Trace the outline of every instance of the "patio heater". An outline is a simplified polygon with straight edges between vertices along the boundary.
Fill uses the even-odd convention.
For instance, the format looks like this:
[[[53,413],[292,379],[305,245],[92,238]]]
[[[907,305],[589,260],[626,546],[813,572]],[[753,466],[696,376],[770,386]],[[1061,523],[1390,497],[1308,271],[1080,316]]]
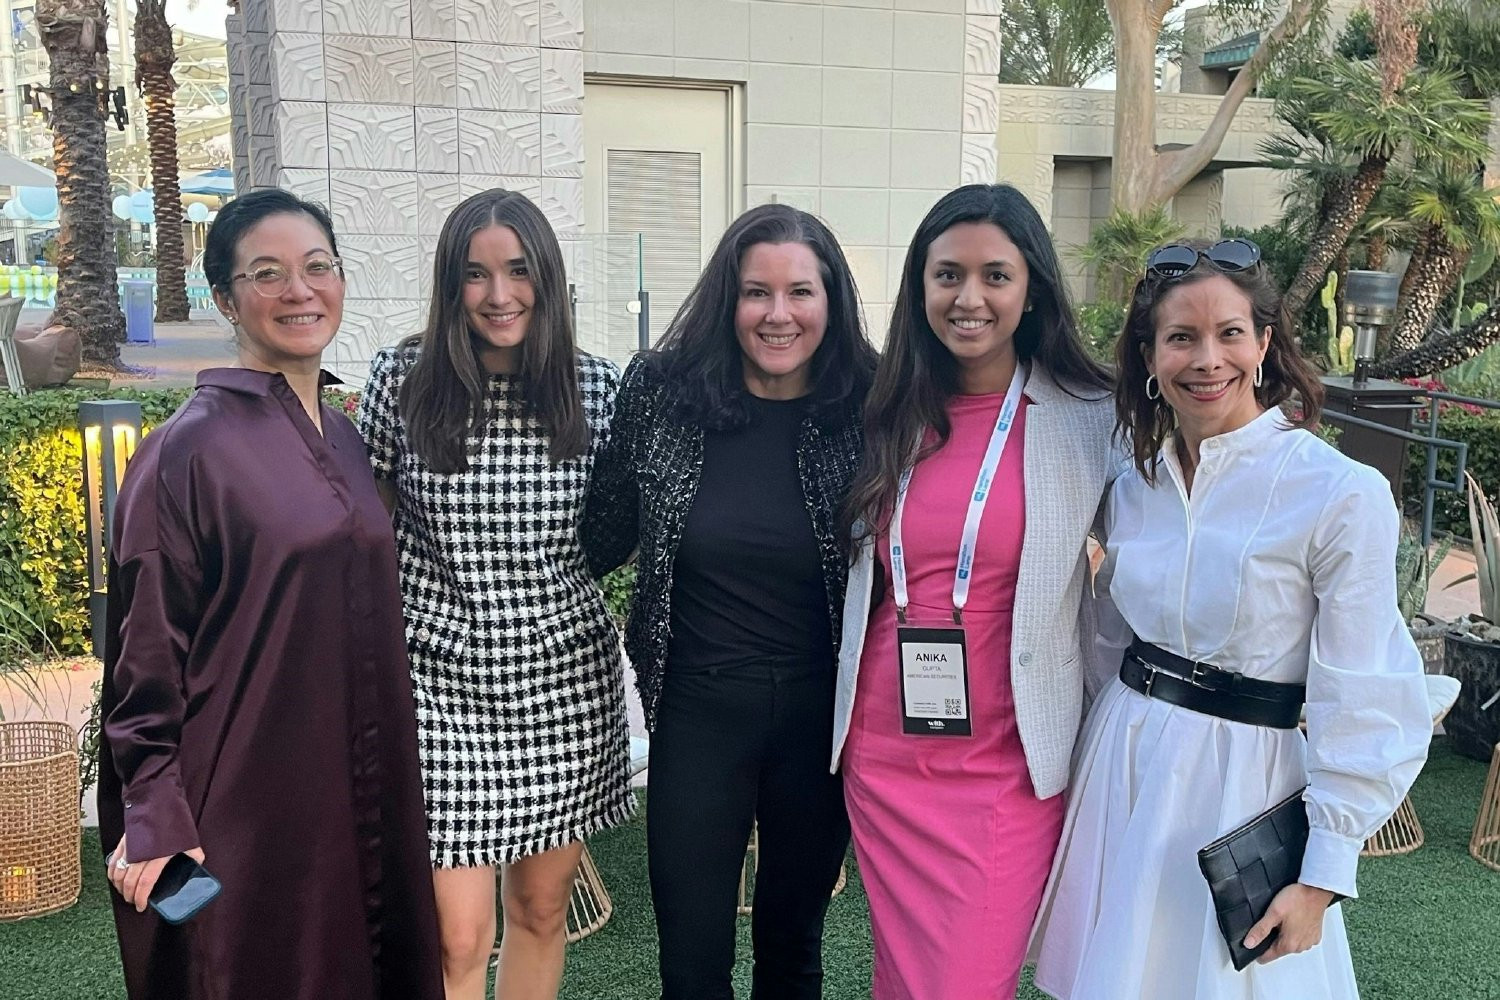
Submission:
[[[1326,376],[1322,379],[1326,392],[1325,411],[1346,414],[1395,431],[1410,431],[1414,413],[1422,404],[1422,397],[1410,385],[1369,377],[1368,370],[1374,358],[1380,331],[1394,322],[1400,279],[1398,275],[1368,270],[1350,270],[1344,277],[1345,301],[1341,318],[1355,327],[1355,364],[1352,376]],[[1384,429],[1343,423],[1338,447],[1348,457],[1373,467],[1386,476],[1398,505],[1401,499],[1408,450],[1406,441]]]
[[[1381,271],[1349,270],[1344,279],[1345,294],[1342,320],[1355,327],[1353,386],[1361,389],[1368,384],[1367,369],[1374,356],[1380,330],[1394,323],[1400,280],[1398,275]]]
[[[141,436],[142,416],[139,402],[108,400],[80,402],[78,418],[83,447],[83,475],[89,591],[89,607],[93,652],[96,657],[103,657],[106,619],[107,569],[116,500],[126,466]]]

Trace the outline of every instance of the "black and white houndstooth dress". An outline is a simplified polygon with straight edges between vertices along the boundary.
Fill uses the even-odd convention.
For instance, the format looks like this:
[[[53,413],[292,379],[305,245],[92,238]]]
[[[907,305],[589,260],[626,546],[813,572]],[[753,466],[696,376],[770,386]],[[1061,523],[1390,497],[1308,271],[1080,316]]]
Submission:
[[[484,432],[469,440],[470,468],[459,474],[434,474],[410,449],[397,404],[399,386],[416,359],[416,349],[386,349],[375,357],[357,415],[377,478],[394,481],[398,496],[396,533],[434,866],[461,867],[503,864],[574,841],[629,818],[635,804],[629,785],[628,732],[618,634],[584,560],[576,532],[593,463],[607,435],[620,376],[606,360],[580,354],[578,372],[592,441],[588,454],[553,465],[544,429],[524,412],[511,376],[490,376]]]

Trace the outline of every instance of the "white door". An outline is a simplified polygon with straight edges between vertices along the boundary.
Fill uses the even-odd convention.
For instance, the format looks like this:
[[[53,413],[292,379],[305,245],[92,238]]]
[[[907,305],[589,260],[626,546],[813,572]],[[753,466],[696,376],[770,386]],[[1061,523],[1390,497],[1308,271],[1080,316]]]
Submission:
[[[652,343],[660,336],[692,286],[731,216],[732,95],[728,88],[646,86],[586,81],[584,107],[584,212],[589,246],[602,282],[594,281],[595,309],[586,308],[584,289],[580,288],[580,339],[584,346],[623,362],[639,344],[635,326],[615,315],[636,298],[637,286],[649,292],[649,323]]]

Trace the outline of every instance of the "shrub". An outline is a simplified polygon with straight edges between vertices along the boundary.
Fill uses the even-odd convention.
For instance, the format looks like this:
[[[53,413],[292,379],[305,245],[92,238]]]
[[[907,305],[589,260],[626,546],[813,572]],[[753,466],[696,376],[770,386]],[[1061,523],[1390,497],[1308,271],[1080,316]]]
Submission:
[[[1466,468],[1493,499],[1500,494],[1500,411],[1491,410],[1472,413],[1455,405],[1440,409],[1438,431],[1440,437],[1466,442],[1468,446]],[[1466,537],[1470,531],[1465,493],[1439,490],[1434,495],[1434,528]],[[1404,495],[1409,512],[1419,517],[1425,483],[1426,457],[1425,448],[1415,444],[1410,447]],[[1438,452],[1436,478],[1452,482],[1455,470],[1455,453],[1445,449]]]
[[[141,403],[144,425],[148,428],[164,420],[181,404],[190,390],[117,390],[48,390],[21,397],[0,394],[0,593],[17,611],[0,604],[0,631],[23,631],[22,615],[42,625],[49,641],[64,656],[89,650],[88,592],[80,435],[77,430],[78,403],[98,399],[131,399]]]
[[[1112,367],[1115,362],[1115,344],[1124,324],[1126,311],[1124,306],[1110,302],[1087,303],[1078,309],[1078,320],[1080,332],[1085,348],[1094,359]]]

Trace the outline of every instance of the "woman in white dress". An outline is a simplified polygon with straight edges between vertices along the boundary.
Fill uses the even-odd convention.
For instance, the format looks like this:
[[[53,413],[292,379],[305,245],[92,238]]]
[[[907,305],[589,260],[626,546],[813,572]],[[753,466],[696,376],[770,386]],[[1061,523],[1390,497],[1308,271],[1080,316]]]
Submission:
[[[1358,997],[1340,907],[1332,899],[1357,895],[1355,875],[1361,845],[1392,813],[1421,769],[1430,735],[1420,660],[1396,607],[1394,569],[1398,516],[1386,481],[1303,430],[1318,417],[1321,387],[1296,353],[1276,291],[1252,243],[1160,247],[1137,286],[1118,348],[1117,417],[1134,453],[1134,469],[1117,479],[1106,508],[1106,557],[1095,586],[1101,601],[1099,671],[1118,671],[1098,696],[1078,749],[1065,827],[1034,938],[1037,986],[1062,1000],[1343,1000]],[[1196,855],[1199,849],[1304,787],[1310,833],[1299,881],[1281,891],[1245,940],[1252,947],[1277,929],[1272,947],[1241,973],[1233,968]],[[1207,692],[1170,675],[1191,672],[1196,661],[1200,683],[1220,689],[1232,680],[1213,669],[1242,674],[1237,693]],[[1295,393],[1301,399],[1301,420],[1290,422],[1278,407]],[[1305,684],[1306,740],[1295,723]]]

